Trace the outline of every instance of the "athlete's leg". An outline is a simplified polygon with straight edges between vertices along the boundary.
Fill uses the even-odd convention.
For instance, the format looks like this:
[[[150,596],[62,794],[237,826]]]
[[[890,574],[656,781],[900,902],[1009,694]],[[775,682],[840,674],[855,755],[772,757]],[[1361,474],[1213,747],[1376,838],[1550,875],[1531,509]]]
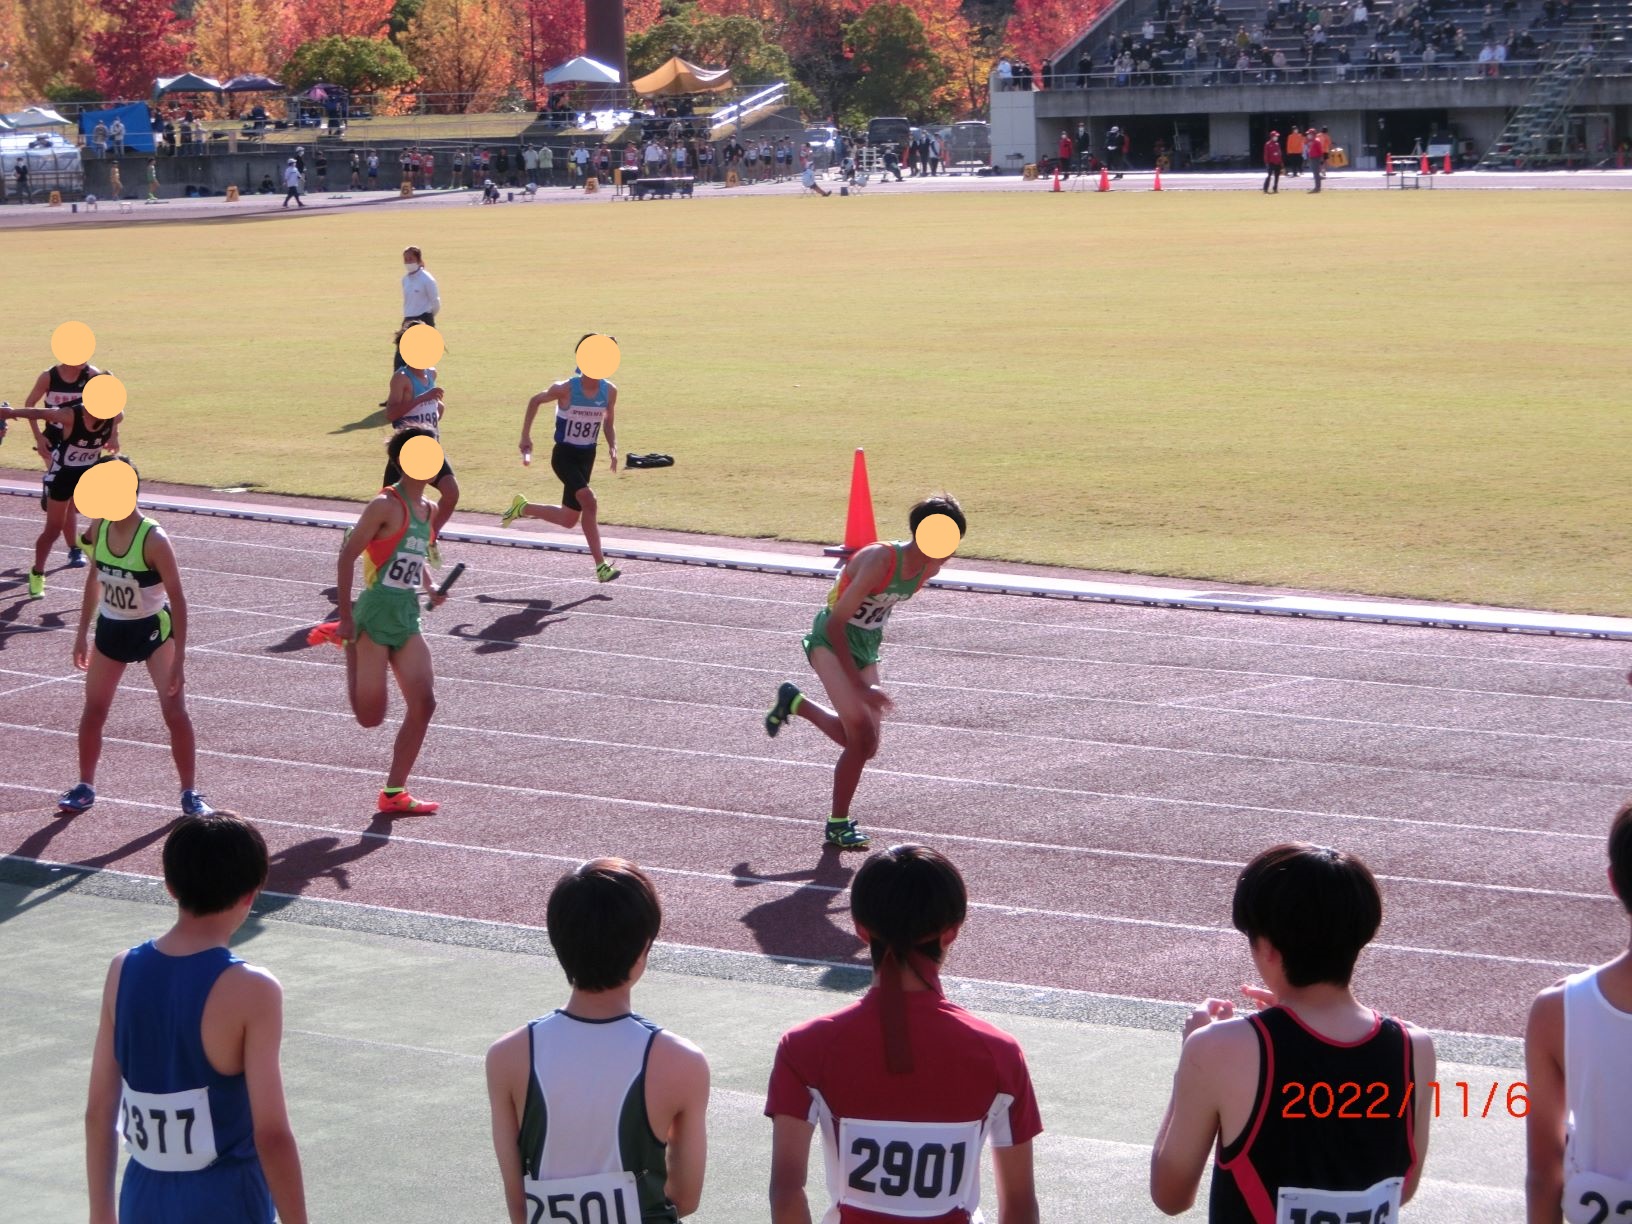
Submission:
[[[851,802],[866,764],[877,752],[880,741],[881,719],[863,697],[863,690],[854,683],[831,650],[820,647],[811,652],[810,661],[835,708],[830,712],[806,699],[797,712],[821,728],[844,747],[834,773],[832,819],[848,819]],[[863,684],[870,686],[878,680],[876,667],[870,666],[862,670]],[[831,719],[838,721],[837,735],[831,725]],[[830,721],[824,725],[823,715]]]
[[[581,522],[585,537],[595,563],[598,567],[604,564],[600,535],[598,525],[598,501],[592,489],[587,487],[578,491],[576,495],[582,509]]]
[[[67,548],[71,550],[81,547],[78,537],[78,516],[71,501],[64,516],[62,531],[62,538]]]
[[[460,489],[456,478],[451,472],[435,485],[440,495],[432,520],[432,535],[439,538],[443,529],[450,518],[459,501]]]
[[[423,638],[417,634],[390,654],[390,663],[406,705],[405,715],[395,742],[391,768],[387,781],[387,789],[406,787],[408,776],[417,758],[427,729],[436,709],[433,668],[430,652]]]
[[[196,745],[194,728],[185,706],[184,688],[171,696],[169,692],[174,675],[176,659],[176,647],[173,639],[164,643],[147,661],[147,669],[157,692],[162,713],[170,735],[172,755],[183,792],[195,789],[195,767]]]
[[[346,646],[348,694],[351,706],[360,725],[367,728],[377,727],[384,721],[387,704],[386,677],[390,652],[363,632],[358,632],[355,640]]]
[[[517,517],[527,517],[539,519],[567,529],[576,528],[580,519],[580,512],[560,505],[543,505],[528,503],[525,508]]]
[[[72,530],[68,520],[73,517],[72,501],[48,499],[46,503],[45,524],[35,543],[34,573],[43,574],[52,547],[59,535]]]
[[[114,697],[126,666],[107,657],[92,646],[85,685],[85,700],[78,731],[79,781],[93,786],[102,744],[103,729]]]

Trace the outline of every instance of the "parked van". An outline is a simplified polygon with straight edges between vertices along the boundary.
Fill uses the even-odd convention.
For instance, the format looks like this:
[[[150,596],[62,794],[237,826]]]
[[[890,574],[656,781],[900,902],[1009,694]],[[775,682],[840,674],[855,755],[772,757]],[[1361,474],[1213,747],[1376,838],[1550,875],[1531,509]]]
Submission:
[[[988,168],[991,163],[990,125],[984,121],[964,121],[952,125],[946,143],[948,159],[954,169],[979,170]]]
[[[867,134],[868,144],[881,149],[884,145],[893,145],[898,151],[904,148],[911,136],[913,125],[906,117],[883,117],[870,119]]]

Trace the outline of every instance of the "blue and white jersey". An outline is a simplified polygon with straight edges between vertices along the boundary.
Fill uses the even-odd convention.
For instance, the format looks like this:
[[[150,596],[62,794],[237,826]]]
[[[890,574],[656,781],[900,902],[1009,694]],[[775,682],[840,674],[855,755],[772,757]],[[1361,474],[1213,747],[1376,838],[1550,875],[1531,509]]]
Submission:
[[[122,965],[116,1001],[114,1043],[123,1084],[117,1126],[131,1157],[121,1189],[119,1217],[123,1224],[272,1224],[274,1207],[256,1154],[247,1084],[243,1075],[225,1076],[213,1069],[204,1050],[201,1026],[206,1001],[221,974],[241,960],[222,947],[183,957],[168,956],[149,942],[129,950]]]
[[[393,423],[394,429],[398,431],[416,428],[428,430],[433,436],[439,438],[439,411],[441,406],[436,400],[427,400],[414,407]],[[416,398],[433,389],[436,385],[437,372],[435,368],[429,368],[417,375],[410,367],[398,367],[397,373],[405,375],[409,379],[412,396]]]
[[[605,379],[599,380],[595,396],[591,397],[584,392],[582,375],[575,375],[569,382],[570,395],[568,405],[557,407],[554,441],[558,444],[594,448],[597,444],[608,406],[609,385]]]

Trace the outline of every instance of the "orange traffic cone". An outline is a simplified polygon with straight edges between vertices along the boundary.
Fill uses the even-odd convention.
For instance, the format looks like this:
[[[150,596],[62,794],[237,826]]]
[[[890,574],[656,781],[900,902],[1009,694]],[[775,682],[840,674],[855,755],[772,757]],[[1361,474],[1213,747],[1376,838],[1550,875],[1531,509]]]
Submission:
[[[1385,154],[1385,177],[1392,176],[1394,172],[1392,162],[1392,152]]]
[[[1452,163],[1450,154],[1448,152],[1444,154],[1443,161],[1442,173],[1449,175],[1453,173]]]
[[[879,539],[863,448],[858,448],[855,452],[844,542],[841,546],[824,549],[825,554],[832,556],[847,556]]]
[[[1420,166],[1419,173],[1426,176],[1431,173],[1427,156],[1423,155],[1420,160]]]
[[[1155,176],[1152,190],[1157,191],[1163,190],[1161,176],[1161,170],[1159,166],[1155,170]]]
[[[1057,163],[1053,175],[1052,192],[1060,192],[1061,188],[1060,171]]]
[[[1099,184],[1097,190],[1101,192],[1107,192],[1111,190],[1109,177],[1107,168],[1102,166]]]

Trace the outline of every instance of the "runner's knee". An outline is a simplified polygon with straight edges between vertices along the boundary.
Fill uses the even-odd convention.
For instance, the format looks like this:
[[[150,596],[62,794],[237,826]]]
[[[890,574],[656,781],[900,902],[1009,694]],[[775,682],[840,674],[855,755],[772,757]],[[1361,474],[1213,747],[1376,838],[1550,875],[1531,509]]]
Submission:
[[[580,504],[581,511],[586,514],[592,514],[596,511],[598,504],[595,494],[588,487],[577,492],[576,497]]]
[[[437,709],[437,702],[434,692],[428,691],[407,698],[405,702],[408,716],[428,723]]]

